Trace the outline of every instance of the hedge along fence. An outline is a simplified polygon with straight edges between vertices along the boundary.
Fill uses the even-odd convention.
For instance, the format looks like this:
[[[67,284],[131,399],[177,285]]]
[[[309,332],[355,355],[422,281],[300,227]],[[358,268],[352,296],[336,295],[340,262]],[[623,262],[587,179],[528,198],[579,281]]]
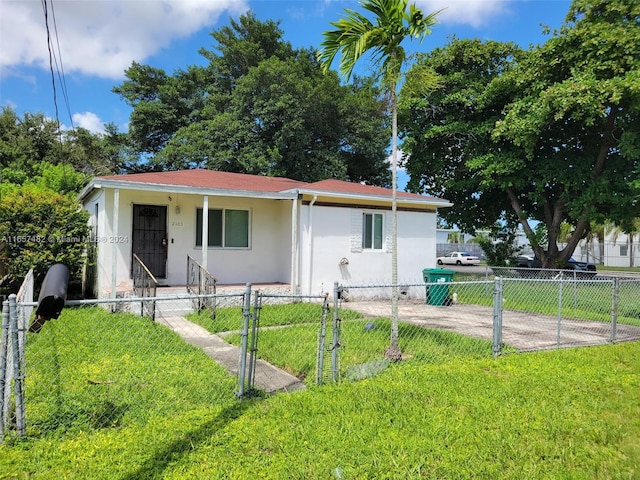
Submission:
[[[117,425],[128,414],[143,420],[150,406],[157,412],[169,413],[188,396],[189,402],[205,402],[226,397],[243,397],[262,389],[259,379],[275,382],[286,374],[300,387],[342,380],[356,380],[374,375],[389,366],[383,352],[389,343],[391,328],[390,285],[336,285],[329,296],[305,297],[248,288],[207,296],[207,305],[216,304],[215,317],[211,310],[193,311],[199,296],[183,295],[68,302],[60,318],[46,323],[39,334],[27,333],[25,321],[34,304],[24,299],[15,302],[16,330],[11,330],[11,308],[3,309],[3,346],[24,337],[17,374],[2,385],[16,396],[4,404],[16,409],[3,417],[4,436],[38,435],[46,432]],[[559,348],[640,339],[640,281],[614,279],[592,280],[497,278],[491,281],[412,283],[399,285],[399,342],[404,360],[436,363],[455,358],[474,358],[535,349]],[[231,368],[213,355],[206,341],[213,336],[223,346],[217,350],[232,355]],[[156,302],[156,322],[140,315],[143,303]],[[260,361],[274,368],[265,373],[256,368]],[[24,403],[17,400],[21,388]]]

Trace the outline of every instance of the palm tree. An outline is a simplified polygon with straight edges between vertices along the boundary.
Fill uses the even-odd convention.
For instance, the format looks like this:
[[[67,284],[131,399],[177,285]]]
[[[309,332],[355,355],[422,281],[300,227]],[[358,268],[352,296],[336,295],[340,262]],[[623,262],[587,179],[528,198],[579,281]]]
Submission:
[[[374,15],[375,24],[362,14],[350,9],[345,9],[346,17],[330,24],[337,29],[323,32],[324,37],[318,59],[325,73],[329,70],[330,66],[337,54],[341,53],[339,73],[349,79],[358,60],[370,50],[376,63],[380,63],[383,83],[390,96],[390,102],[392,113],[392,261],[392,323],[390,344],[385,353],[387,358],[396,361],[401,359],[401,353],[398,343],[398,296],[397,247],[397,156],[398,152],[397,139],[397,87],[402,74],[402,67],[406,59],[406,53],[401,44],[406,38],[415,38],[421,41],[431,32],[429,28],[435,24],[438,11],[426,16],[413,4],[408,7],[408,0],[361,0],[361,7]]]

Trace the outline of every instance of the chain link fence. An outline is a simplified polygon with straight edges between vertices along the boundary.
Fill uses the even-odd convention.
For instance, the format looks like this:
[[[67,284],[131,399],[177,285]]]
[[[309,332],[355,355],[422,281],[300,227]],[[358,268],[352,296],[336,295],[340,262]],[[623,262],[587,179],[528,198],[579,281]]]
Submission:
[[[126,414],[143,420],[149,411],[171,413],[177,404],[182,408],[228,398],[295,390],[341,380],[357,380],[373,376],[390,365],[385,353],[395,330],[403,360],[435,363],[449,360],[487,357],[516,352],[599,344],[640,339],[640,279],[609,277],[581,278],[548,271],[535,277],[512,270],[487,273],[476,269],[477,275],[457,274],[434,282],[416,281],[398,285],[397,326],[396,330],[391,299],[395,288],[390,285],[337,285],[329,295],[303,296],[291,294],[288,286],[262,287],[251,286],[219,287],[215,294],[193,295],[179,289],[159,291],[155,297],[68,301],[59,319],[47,321],[39,333],[28,333],[28,326],[35,304],[28,296],[14,297],[3,303],[0,365],[2,401],[2,437],[34,435],[100,426],[116,426]]]

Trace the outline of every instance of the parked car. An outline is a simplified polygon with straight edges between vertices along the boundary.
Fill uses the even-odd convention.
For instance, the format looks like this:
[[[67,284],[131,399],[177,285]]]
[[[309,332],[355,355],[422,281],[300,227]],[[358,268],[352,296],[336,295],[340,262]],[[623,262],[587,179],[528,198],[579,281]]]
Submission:
[[[534,256],[535,255],[519,255],[516,259],[516,267],[521,268],[540,268],[541,264],[537,267],[534,266],[534,261],[536,260]]]
[[[474,265],[479,264],[480,260],[477,256],[474,256],[467,252],[452,252],[444,256],[436,258],[437,265],[441,265],[445,264],[452,265]]]
[[[560,269],[577,271],[578,272],[583,272],[583,274],[592,275],[596,275],[596,267],[594,263],[578,261],[572,257]],[[523,268],[542,268],[542,265],[539,259],[533,255],[519,255],[516,260],[516,267]]]

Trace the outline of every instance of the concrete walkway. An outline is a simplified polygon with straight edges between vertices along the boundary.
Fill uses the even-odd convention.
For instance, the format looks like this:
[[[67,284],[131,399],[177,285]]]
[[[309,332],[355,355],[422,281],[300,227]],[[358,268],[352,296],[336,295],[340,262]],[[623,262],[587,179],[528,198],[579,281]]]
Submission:
[[[233,375],[238,375],[241,351],[239,347],[229,344],[217,335],[211,333],[202,327],[189,321],[181,316],[165,316],[161,314],[156,317],[157,323],[167,326],[188,343],[203,350],[206,355],[222,366]],[[254,387],[268,394],[280,392],[289,392],[306,388],[304,383],[296,377],[262,360],[257,359],[255,368]]]

